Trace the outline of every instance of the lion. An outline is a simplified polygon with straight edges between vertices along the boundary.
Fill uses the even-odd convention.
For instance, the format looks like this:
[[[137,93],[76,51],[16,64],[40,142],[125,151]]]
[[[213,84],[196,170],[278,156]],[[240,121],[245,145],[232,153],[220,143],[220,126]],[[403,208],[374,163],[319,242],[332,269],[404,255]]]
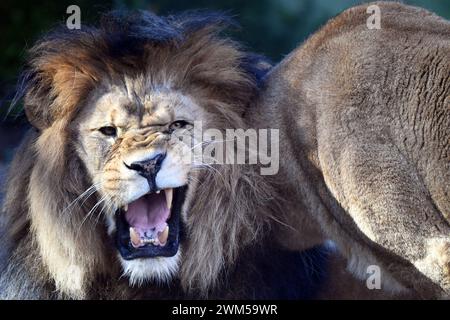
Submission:
[[[271,70],[266,77],[264,86],[258,98],[246,115],[246,121],[257,127],[272,127],[280,130],[280,170],[277,177],[282,182],[280,189],[287,202],[278,217],[290,228],[277,224],[278,242],[291,249],[299,249],[331,239],[347,259],[347,267],[356,277],[369,281],[369,275],[377,275],[381,282],[381,288],[393,293],[409,292],[420,298],[448,298],[450,294],[450,27],[449,21],[423,9],[393,2],[378,2],[350,8],[331,20]],[[380,28],[369,28],[367,22],[378,7],[380,15]]]
[[[194,121],[201,121],[204,127],[219,130],[244,127],[243,115],[258,90],[258,81],[270,66],[265,60],[247,52],[235,42],[220,34],[230,21],[222,15],[211,13],[187,13],[166,17],[140,11],[132,13],[111,12],[103,17],[99,27],[84,26],[79,30],[58,29],[46,35],[30,49],[28,62],[21,84],[25,114],[32,126],[18,150],[10,168],[1,219],[6,231],[2,236],[2,249],[7,248],[8,258],[0,273],[0,299],[102,299],[214,297],[227,298],[306,298],[312,296],[321,281],[324,252],[322,248],[313,249],[305,256],[276,249],[272,244],[267,221],[281,206],[269,201],[276,194],[271,185],[249,166],[229,165],[214,166],[201,162],[183,160],[192,154],[186,143],[176,137],[192,137],[194,148],[197,144],[193,132]],[[300,282],[298,288],[291,288],[294,281]],[[311,271],[310,259],[317,262]]]

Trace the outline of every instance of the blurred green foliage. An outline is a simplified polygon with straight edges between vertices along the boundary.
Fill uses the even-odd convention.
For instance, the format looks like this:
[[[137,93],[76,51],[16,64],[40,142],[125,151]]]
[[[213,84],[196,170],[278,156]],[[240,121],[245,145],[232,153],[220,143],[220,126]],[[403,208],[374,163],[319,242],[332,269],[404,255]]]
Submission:
[[[67,17],[66,10],[69,5],[74,4],[80,6],[82,15],[82,23],[95,23],[100,13],[109,9],[127,8],[132,9],[148,9],[160,14],[167,14],[189,9],[205,8],[215,10],[225,10],[234,16],[243,28],[231,35],[244,43],[250,50],[264,54],[275,61],[279,60],[330,18],[347,8],[360,3],[362,1],[348,0],[335,1],[323,0],[219,0],[212,1],[200,0],[181,1],[165,0],[57,0],[52,1],[46,0],[37,1],[21,0],[1,0],[0,5],[1,16],[0,23],[0,94],[3,98],[13,86],[23,63],[26,51],[39,36],[56,24],[64,22]],[[411,0],[404,2],[424,7],[433,11],[446,18],[450,18],[450,0]]]

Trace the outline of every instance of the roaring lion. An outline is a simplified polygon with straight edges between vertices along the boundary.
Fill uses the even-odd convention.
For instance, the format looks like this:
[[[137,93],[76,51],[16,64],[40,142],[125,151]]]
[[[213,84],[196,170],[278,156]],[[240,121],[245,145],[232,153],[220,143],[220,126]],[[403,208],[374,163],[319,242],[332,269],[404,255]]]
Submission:
[[[281,209],[269,201],[276,193],[268,182],[248,166],[228,165],[214,166],[199,162],[183,161],[192,151],[176,135],[193,137],[193,121],[202,121],[203,127],[218,130],[244,127],[243,114],[257,91],[258,80],[270,66],[263,60],[242,50],[238,44],[219,34],[228,21],[218,14],[183,14],[164,18],[142,12],[123,14],[115,12],[104,16],[98,28],[83,26],[81,30],[60,29],[48,34],[31,49],[22,85],[25,114],[32,126],[18,150],[10,169],[1,220],[7,233],[2,235],[2,249],[8,248],[7,264],[0,270],[0,298],[163,298],[176,297],[281,298],[308,297],[322,278],[321,272],[306,269],[311,262],[303,256],[275,250],[267,226],[267,219]],[[308,254],[320,267],[323,253],[320,248]],[[303,294],[293,292],[292,282],[304,286]]]
[[[248,122],[257,127],[271,127],[280,129],[280,190],[287,200],[280,218],[295,229],[294,233],[280,225],[279,241],[291,248],[322,242],[324,238],[333,240],[348,260],[348,268],[363,280],[373,275],[381,280],[381,288],[388,290],[413,292],[417,297],[430,298],[449,297],[450,293],[450,22],[426,10],[393,2],[380,2],[349,9],[333,19],[270,71],[261,95],[246,116]],[[371,24],[374,13],[379,15],[379,29]]]

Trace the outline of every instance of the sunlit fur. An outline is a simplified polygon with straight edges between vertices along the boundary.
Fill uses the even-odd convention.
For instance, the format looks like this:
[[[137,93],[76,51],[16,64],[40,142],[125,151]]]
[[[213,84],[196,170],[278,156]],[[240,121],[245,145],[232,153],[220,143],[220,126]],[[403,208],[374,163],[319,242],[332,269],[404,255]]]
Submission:
[[[129,261],[122,261],[123,273],[125,276],[129,278],[129,281],[132,286],[142,286],[148,283],[166,284],[173,280],[173,277],[178,270],[181,257],[181,250],[179,250],[175,256],[167,258],[145,259],[140,259]]]
[[[233,165],[219,166],[213,170],[203,167],[192,167],[187,178],[189,188],[182,214],[186,227],[187,240],[183,242],[180,257],[159,264],[157,259],[147,262],[119,262],[107,231],[114,233],[113,219],[114,209],[130,200],[134,195],[122,193],[133,188],[129,185],[106,185],[107,175],[104,168],[117,169],[120,162],[112,159],[130,156],[135,145],[125,143],[125,139],[134,140],[129,130],[123,138],[123,144],[116,142],[112,148],[103,142],[101,148],[88,137],[90,126],[100,119],[96,114],[102,106],[101,97],[112,93],[112,102],[118,102],[121,98],[130,99],[131,107],[146,99],[150,101],[159,95],[165,102],[161,108],[178,108],[171,103],[179,100],[190,115],[201,117],[206,126],[220,129],[245,127],[242,117],[257,88],[257,74],[265,65],[257,65],[254,57],[243,52],[237,44],[218,35],[227,22],[221,15],[190,14],[161,18],[148,13],[139,12],[129,15],[114,13],[105,16],[97,29],[85,26],[80,30],[61,29],[47,35],[30,50],[27,69],[23,78],[25,112],[33,127],[20,147],[10,170],[6,198],[2,214],[8,221],[9,239],[13,244],[10,262],[0,281],[1,286],[11,288],[15,281],[26,284],[28,291],[22,296],[43,297],[52,296],[78,298],[94,297],[99,287],[98,278],[112,283],[124,273],[131,276],[132,285],[156,279],[165,281],[170,277],[179,278],[184,290],[206,296],[210,290],[218,285],[222,275],[249,243],[256,240],[273,208],[266,202],[277,196],[251,167]],[[138,108],[128,110],[132,116],[149,107],[144,104]],[[94,206],[105,196],[109,201],[106,206]],[[118,105],[119,113],[124,111],[125,105]],[[139,132],[147,138],[150,133]]]
[[[297,230],[298,241],[288,239],[287,232],[279,232],[281,241],[290,245],[296,242],[303,248],[305,226],[316,226],[324,238],[331,238],[348,260],[348,268],[358,277],[366,281],[371,265],[380,266],[382,289],[397,291],[401,288],[422,298],[450,298],[450,22],[426,10],[391,1],[365,4],[349,9],[331,20],[271,70],[257,104],[246,116],[258,127],[265,127],[269,123],[280,130],[283,154],[280,158],[279,178],[283,183],[283,193],[288,195],[284,213],[292,206],[287,222]],[[373,9],[372,4],[379,7],[381,22],[381,30],[368,28],[367,23]]]

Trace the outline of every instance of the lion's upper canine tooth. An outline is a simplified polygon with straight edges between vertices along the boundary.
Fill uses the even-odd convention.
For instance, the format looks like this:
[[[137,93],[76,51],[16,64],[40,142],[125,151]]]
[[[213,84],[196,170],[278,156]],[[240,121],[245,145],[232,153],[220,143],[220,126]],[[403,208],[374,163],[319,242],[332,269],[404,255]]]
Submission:
[[[166,199],[166,204],[168,209],[170,210],[172,205],[173,193],[173,189],[171,188],[167,189],[164,189],[164,191]]]
[[[123,207],[123,208],[126,213],[128,210],[128,204]]]
[[[142,243],[141,239],[139,235],[134,229],[135,228],[131,227],[129,228],[130,234],[130,238],[132,245],[136,248],[140,247]]]
[[[161,190],[157,190],[156,193],[157,194],[159,194]]]
[[[158,235],[158,239],[161,246],[164,246],[166,243],[168,238],[169,232],[169,226],[166,226],[164,230],[160,233]]]

